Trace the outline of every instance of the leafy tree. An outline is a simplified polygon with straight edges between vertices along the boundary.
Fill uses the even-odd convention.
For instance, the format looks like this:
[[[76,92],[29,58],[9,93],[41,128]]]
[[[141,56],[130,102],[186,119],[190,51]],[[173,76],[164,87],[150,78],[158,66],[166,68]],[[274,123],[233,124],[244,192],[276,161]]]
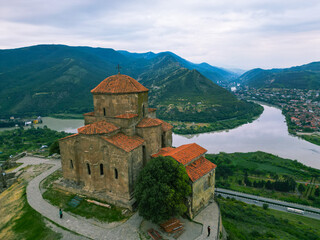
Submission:
[[[266,188],[270,190],[274,189],[273,188],[273,185],[271,181],[269,180],[268,180],[265,185]]]
[[[315,196],[318,197],[320,196],[320,192],[319,187],[317,188],[316,189],[314,193]]]
[[[303,184],[299,184],[298,189],[298,191],[302,194],[305,190],[305,186]]]
[[[161,156],[150,160],[140,173],[135,186],[135,198],[136,198],[140,215],[146,219],[156,223],[162,222],[173,216],[186,212],[187,208],[185,204],[186,197],[191,194],[191,188],[189,184],[189,178],[184,167],[180,164],[170,157],[163,157]]]
[[[59,141],[57,140],[51,144],[49,148],[49,155],[53,155],[52,154],[56,153],[60,154]]]

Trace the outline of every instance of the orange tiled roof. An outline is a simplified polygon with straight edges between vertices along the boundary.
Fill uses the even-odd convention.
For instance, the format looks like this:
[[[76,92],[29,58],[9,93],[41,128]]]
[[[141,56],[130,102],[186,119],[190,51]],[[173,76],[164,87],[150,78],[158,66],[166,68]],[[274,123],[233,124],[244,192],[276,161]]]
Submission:
[[[89,112],[87,113],[82,114],[85,116],[94,116],[94,112]]]
[[[78,128],[78,133],[83,134],[105,134],[110,133],[119,129],[117,126],[104,120],[89,124],[82,127]]]
[[[162,155],[163,157],[164,155],[165,154],[175,149],[176,148],[168,147],[164,147],[166,148],[161,148],[159,152],[155,154],[152,155],[153,159],[154,158]]]
[[[105,79],[97,86],[92,90],[91,89],[91,93],[129,93],[144,92],[149,91],[148,89],[144,87],[144,86],[134,79],[126,75],[118,74],[109,77]]]
[[[192,143],[190,144],[183,145],[173,149],[162,154],[158,154],[160,153],[162,149],[161,149],[159,153],[157,153],[159,157],[159,155],[166,156],[170,156],[174,158],[176,160],[184,165],[188,164],[190,162],[194,159],[202,155],[208,151],[195,143]]]
[[[163,131],[165,131],[165,132],[170,130],[174,127],[172,125],[164,121],[162,121],[162,125],[161,126]]]
[[[126,119],[130,119],[138,116],[138,114],[128,113],[124,113],[126,114],[117,115],[116,118]]]
[[[143,144],[144,140],[136,135],[131,137],[130,135],[130,137],[122,133],[119,133],[111,137],[100,137],[112,144],[124,150],[124,151],[129,152],[133,150],[139,146]]]
[[[73,137],[78,135],[78,133],[75,133],[77,134],[70,135],[60,139],[58,140],[63,140],[68,138]]]
[[[136,127],[140,128],[149,127],[157,126],[161,124],[162,124],[163,121],[159,119],[155,118],[143,118],[138,124]]]
[[[191,165],[186,166],[186,170],[189,177],[192,182],[196,181],[197,180],[217,167],[216,165],[205,158],[204,157],[200,157],[199,159],[190,164]]]
[[[153,112],[157,110],[156,108],[148,108],[148,112]]]

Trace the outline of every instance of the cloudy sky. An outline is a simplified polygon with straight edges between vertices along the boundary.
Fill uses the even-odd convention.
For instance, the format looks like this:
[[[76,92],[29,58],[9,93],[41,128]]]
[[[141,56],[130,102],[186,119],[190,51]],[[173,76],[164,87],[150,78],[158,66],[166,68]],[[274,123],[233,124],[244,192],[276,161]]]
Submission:
[[[168,1],[160,0],[59,0],[52,1],[38,0],[0,0],[0,49],[15,48],[39,44],[63,44],[75,46],[84,46],[103,47],[134,52],[152,52],[171,51],[188,60],[199,63],[204,62],[217,66],[250,69],[255,67],[268,68],[300,65],[314,61],[320,61],[320,0],[172,0]]]

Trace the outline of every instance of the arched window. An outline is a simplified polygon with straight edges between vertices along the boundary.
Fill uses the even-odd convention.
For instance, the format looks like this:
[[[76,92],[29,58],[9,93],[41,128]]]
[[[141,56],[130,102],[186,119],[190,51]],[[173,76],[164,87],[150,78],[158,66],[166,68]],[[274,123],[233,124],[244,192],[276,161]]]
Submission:
[[[87,167],[88,175],[91,175],[91,171],[89,163],[87,163]]]
[[[100,175],[104,175],[104,173],[103,164],[100,164]]]
[[[118,171],[115,167],[114,171],[115,175],[115,179],[118,179]]]
[[[106,110],[107,109],[103,108],[103,113],[105,117],[106,115]]]
[[[70,160],[70,169],[73,169],[74,167],[73,162],[74,161]]]

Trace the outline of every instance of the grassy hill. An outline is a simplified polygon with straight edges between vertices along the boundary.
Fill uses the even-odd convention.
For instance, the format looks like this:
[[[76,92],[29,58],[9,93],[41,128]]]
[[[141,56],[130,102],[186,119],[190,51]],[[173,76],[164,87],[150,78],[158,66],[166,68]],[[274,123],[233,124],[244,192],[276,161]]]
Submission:
[[[265,70],[257,68],[249,71],[245,73],[239,77],[238,81],[245,85],[252,87],[259,88],[265,87],[276,88],[287,88],[310,89],[320,89],[320,62],[315,62],[308,64],[304,65],[290,68]]]
[[[0,118],[6,118],[12,115],[16,116],[46,115],[57,113],[81,113],[91,111],[93,107],[92,98],[90,91],[106,77],[117,73],[116,67],[118,63],[122,66],[121,73],[132,76],[150,89],[150,100],[151,106],[159,108],[159,114],[161,118],[189,121],[212,121],[238,117],[248,114],[256,115],[257,105],[237,100],[235,96],[217,85],[212,81],[228,81],[234,74],[208,64],[194,64],[170,52],[155,54],[150,52],[141,54],[102,48],[80,47],[72,47],[61,45],[39,45],[35,46],[8,50],[0,50]],[[203,71],[210,75],[211,80],[202,75],[199,71]]]
[[[214,83],[205,77],[196,70],[191,70],[184,68],[178,67],[171,57],[167,56],[159,60],[158,65],[164,65],[168,68],[157,67],[158,71],[150,71],[141,75],[141,82],[151,90],[149,96],[150,104],[157,107],[159,115],[162,119],[198,122],[210,122],[227,119],[241,117],[248,114],[259,115],[262,110],[255,104],[246,102],[239,100],[232,94],[228,91]]]

